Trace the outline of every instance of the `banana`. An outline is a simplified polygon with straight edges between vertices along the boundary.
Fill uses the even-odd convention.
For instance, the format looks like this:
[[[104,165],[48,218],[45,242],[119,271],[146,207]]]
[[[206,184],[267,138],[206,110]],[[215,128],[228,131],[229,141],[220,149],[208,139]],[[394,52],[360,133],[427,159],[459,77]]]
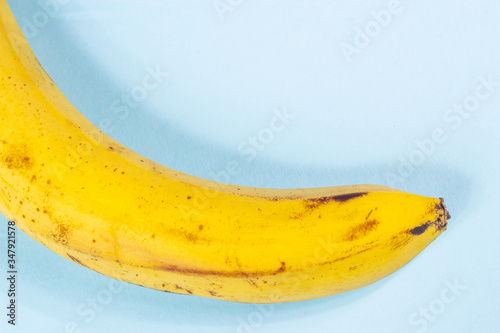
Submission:
[[[445,230],[449,216],[442,199],[421,196],[378,185],[359,185],[315,188],[283,189],[254,188],[219,183],[185,174],[160,165],[128,149],[104,134],[74,108],[59,90],[37,61],[5,1],[0,1],[0,211],[28,235],[60,255],[90,269],[119,280],[163,291],[246,303],[274,303],[312,299],[341,293],[368,285],[393,273],[411,260]]]

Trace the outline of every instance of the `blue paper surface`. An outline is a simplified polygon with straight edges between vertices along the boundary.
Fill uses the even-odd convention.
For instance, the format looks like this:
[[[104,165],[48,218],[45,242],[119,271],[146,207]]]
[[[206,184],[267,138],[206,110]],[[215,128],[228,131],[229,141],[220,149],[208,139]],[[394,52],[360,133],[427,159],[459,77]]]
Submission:
[[[9,326],[5,315],[0,316],[1,332],[276,332],[496,332],[500,326],[499,220],[500,104],[500,3],[493,1],[367,1],[363,2],[274,0],[138,1],[55,0],[9,1],[11,7],[41,64],[72,103],[95,124],[118,141],[149,158],[185,173],[240,185],[287,188],[376,183],[427,196],[443,197],[452,216],[447,231],[405,267],[375,284],[343,294],[309,301],[261,306],[164,293],[113,280],[62,258],[18,230],[18,326]],[[6,272],[7,226],[0,227],[0,268]],[[7,305],[7,281],[2,278],[0,304]],[[238,172],[226,172],[236,165]]]

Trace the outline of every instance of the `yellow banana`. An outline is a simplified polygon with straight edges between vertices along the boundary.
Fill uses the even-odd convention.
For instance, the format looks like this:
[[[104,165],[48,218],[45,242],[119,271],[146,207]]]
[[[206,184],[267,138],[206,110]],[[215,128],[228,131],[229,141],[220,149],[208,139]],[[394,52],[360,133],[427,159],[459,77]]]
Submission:
[[[65,258],[113,278],[164,291],[210,297],[229,301],[259,303],[287,302],[328,296],[368,285],[392,273],[410,261],[446,229],[448,214],[442,199],[424,197],[377,185],[360,185],[299,189],[264,189],[223,184],[190,176],[160,165],[133,152],[104,134],[78,112],[62,94],[37,61],[6,3],[2,0],[0,9],[0,211],[26,233]]]

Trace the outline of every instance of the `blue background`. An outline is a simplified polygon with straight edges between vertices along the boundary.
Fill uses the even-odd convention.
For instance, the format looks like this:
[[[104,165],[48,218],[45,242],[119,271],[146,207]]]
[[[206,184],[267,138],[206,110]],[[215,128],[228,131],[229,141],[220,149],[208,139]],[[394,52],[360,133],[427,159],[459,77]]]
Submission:
[[[166,166],[201,177],[218,180],[231,163],[237,163],[241,171],[227,179],[230,183],[263,187],[305,187],[368,183],[377,183],[428,196],[444,197],[452,216],[447,231],[405,267],[383,280],[362,289],[318,300],[260,306],[164,293],[118,282],[65,260],[18,231],[18,326],[12,329],[2,314],[1,332],[308,332],[494,332],[500,327],[499,217],[500,71],[500,4],[496,1],[366,1],[362,2],[273,0],[137,1],[57,0],[9,1],[10,5],[41,64],[74,105],[95,124],[126,146]],[[287,110],[291,118],[278,130],[270,128],[276,110]],[[160,73],[155,89],[143,84],[152,70]],[[0,231],[0,247],[6,249],[6,223]],[[464,102],[471,111],[455,112]],[[489,91],[481,80],[494,81]],[[7,304],[6,292],[1,291],[2,303]],[[7,290],[6,280],[2,279],[0,290]],[[0,265],[6,271],[6,255]]]

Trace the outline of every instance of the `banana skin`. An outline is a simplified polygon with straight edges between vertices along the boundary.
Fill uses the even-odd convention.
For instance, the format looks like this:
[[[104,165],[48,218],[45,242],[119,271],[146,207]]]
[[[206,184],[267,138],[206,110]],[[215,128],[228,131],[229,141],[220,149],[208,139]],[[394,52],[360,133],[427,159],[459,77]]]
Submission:
[[[449,216],[442,199],[421,196],[378,185],[359,185],[313,188],[285,189],[255,188],[224,184],[188,175],[158,164],[128,149],[103,133],[77,111],[59,90],[37,61],[5,1],[0,1],[0,212],[31,237],[60,255],[81,265],[113,278],[162,291],[249,303],[276,303],[312,299],[341,293],[371,284],[398,270],[418,254],[446,229]]]

